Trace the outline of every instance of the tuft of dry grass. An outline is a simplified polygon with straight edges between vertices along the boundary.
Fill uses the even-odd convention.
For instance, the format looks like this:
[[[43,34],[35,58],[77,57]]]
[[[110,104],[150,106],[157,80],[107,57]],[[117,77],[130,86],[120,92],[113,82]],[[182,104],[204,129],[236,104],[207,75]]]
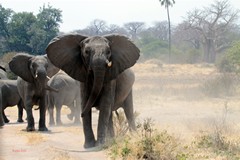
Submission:
[[[38,132],[30,132],[22,131],[19,129],[18,135],[20,135],[24,137],[25,139],[26,137],[26,143],[29,145],[37,145],[46,141],[47,141],[47,137],[46,134],[45,134]]]
[[[120,136],[114,139],[111,145],[108,149],[108,152],[111,159],[123,159],[128,160],[141,159],[156,160],[154,159],[163,160],[183,160],[187,158],[188,153],[185,153],[183,149],[179,140],[173,136],[169,134],[166,130],[159,132],[158,130],[154,129],[154,125],[152,119],[148,118],[150,119],[145,119],[143,123],[138,123],[137,128],[137,132],[133,133],[126,134],[125,136]]]
[[[37,144],[42,143],[46,141],[47,139],[42,133],[34,132],[35,133],[31,133],[25,134],[25,136],[27,140],[27,144],[32,145],[39,145]]]

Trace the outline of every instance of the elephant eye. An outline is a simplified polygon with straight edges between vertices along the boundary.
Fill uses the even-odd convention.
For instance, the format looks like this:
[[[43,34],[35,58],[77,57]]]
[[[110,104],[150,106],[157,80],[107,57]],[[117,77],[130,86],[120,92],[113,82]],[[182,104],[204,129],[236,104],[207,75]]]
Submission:
[[[91,53],[91,51],[88,47],[85,51],[86,56],[87,55],[90,55]]]
[[[111,51],[109,50],[107,50],[106,54],[108,57],[108,59],[111,55]]]

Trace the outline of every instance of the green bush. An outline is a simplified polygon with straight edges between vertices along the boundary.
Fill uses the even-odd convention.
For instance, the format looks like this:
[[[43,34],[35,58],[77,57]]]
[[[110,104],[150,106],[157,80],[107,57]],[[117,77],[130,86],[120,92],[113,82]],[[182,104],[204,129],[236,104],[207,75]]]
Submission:
[[[16,54],[16,52],[10,52],[3,54],[1,58],[1,62],[2,62],[7,65],[5,66],[7,74],[7,75],[9,79],[17,79],[17,76],[12,72],[11,71],[9,68],[8,64]]]
[[[240,41],[236,41],[238,42],[235,42],[233,46],[229,49],[227,51],[225,55],[221,57],[219,61],[218,61],[216,65],[219,70],[219,71],[224,72],[232,72],[239,73],[240,71]]]

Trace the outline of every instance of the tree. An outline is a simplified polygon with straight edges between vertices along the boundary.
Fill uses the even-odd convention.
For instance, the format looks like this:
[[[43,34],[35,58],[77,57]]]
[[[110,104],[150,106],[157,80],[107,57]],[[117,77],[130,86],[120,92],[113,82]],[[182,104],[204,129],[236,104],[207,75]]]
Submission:
[[[31,35],[31,41],[30,43],[33,49],[32,52],[36,54],[44,54],[45,48],[47,46],[51,39],[55,37],[59,32],[59,27],[62,20],[61,16],[62,17],[61,13],[62,11],[58,9],[56,9],[49,5],[46,7],[44,4],[43,7],[40,7],[40,11],[39,12],[37,15],[37,21],[35,25],[33,27],[32,25],[32,30],[30,31]]]
[[[9,20],[10,20],[13,13],[14,12],[10,9],[5,9],[0,3],[0,53],[4,52],[9,49],[8,48],[6,41],[6,40],[9,36],[8,25]]]
[[[137,35],[144,27],[145,23],[143,22],[131,22],[124,24],[124,27],[127,31],[132,39],[132,40],[136,40],[137,39]]]
[[[0,50],[1,54],[7,52],[13,51],[20,52],[27,52],[33,54],[44,54],[46,46],[50,41],[53,38],[59,33],[59,23],[62,23],[61,16],[61,12],[59,9],[55,9],[48,5],[47,8],[44,4],[40,9],[36,17],[33,13],[25,12],[15,13],[9,9],[5,9],[0,4]]]
[[[225,0],[221,1],[216,1],[208,7],[201,10],[197,9],[196,9],[191,12],[189,12],[185,21],[185,24],[188,24],[185,29],[193,30],[197,31],[201,36],[200,35],[202,45],[204,50],[204,61],[212,63],[215,62],[216,57],[217,53],[219,53],[223,50],[229,47],[232,41],[230,36],[228,35],[232,35],[231,32],[232,32],[234,27],[235,27],[234,23],[237,19],[238,18],[239,10],[234,10],[229,4],[228,0]]]
[[[100,35],[104,33],[106,29],[106,22],[104,20],[96,19],[92,21],[89,27],[88,27],[90,31],[92,34],[93,35]]]
[[[12,16],[11,20],[8,25],[8,29],[9,35],[6,41],[8,44],[10,52],[11,51],[22,52],[26,52],[31,53],[32,49],[29,45],[31,37],[29,36],[29,32],[33,24],[36,23],[36,17],[32,14],[34,13],[22,12],[20,13],[16,13]]]
[[[168,23],[169,37],[169,61],[170,63],[171,55],[171,28],[170,17],[169,10],[169,6],[173,6],[174,3],[175,5],[175,0],[160,0],[158,1],[162,4],[160,5],[163,6],[167,9]]]

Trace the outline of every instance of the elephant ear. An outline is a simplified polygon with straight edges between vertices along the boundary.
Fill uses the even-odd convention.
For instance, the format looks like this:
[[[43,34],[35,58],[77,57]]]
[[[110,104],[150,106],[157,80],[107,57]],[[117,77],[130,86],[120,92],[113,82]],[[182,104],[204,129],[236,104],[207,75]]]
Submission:
[[[122,72],[128,68],[132,67],[136,62],[138,59],[140,55],[140,51],[132,41],[126,37],[121,35],[107,35],[103,37],[108,38],[110,46],[112,55],[111,56],[112,65],[107,72],[108,75],[105,77],[107,81],[114,79]]]
[[[53,76],[57,73],[58,73],[58,72],[60,69],[52,64],[48,57],[46,56],[48,55],[44,55],[44,56],[47,60],[48,61],[47,76],[51,78]]]
[[[63,70],[64,71],[73,78],[82,82],[84,82],[86,77],[86,69],[84,68],[83,61],[81,55],[81,49],[80,45],[81,41],[88,37],[76,34],[66,34],[68,35],[64,35],[56,37],[50,42],[46,49],[47,55],[51,62],[57,67]]]
[[[28,54],[22,53],[20,53],[18,54],[12,58],[12,59],[9,63],[9,67],[11,71],[20,77],[24,80],[30,83],[33,83],[34,81],[34,79],[32,75],[29,67],[30,59],[34,57],[33,56]]]

